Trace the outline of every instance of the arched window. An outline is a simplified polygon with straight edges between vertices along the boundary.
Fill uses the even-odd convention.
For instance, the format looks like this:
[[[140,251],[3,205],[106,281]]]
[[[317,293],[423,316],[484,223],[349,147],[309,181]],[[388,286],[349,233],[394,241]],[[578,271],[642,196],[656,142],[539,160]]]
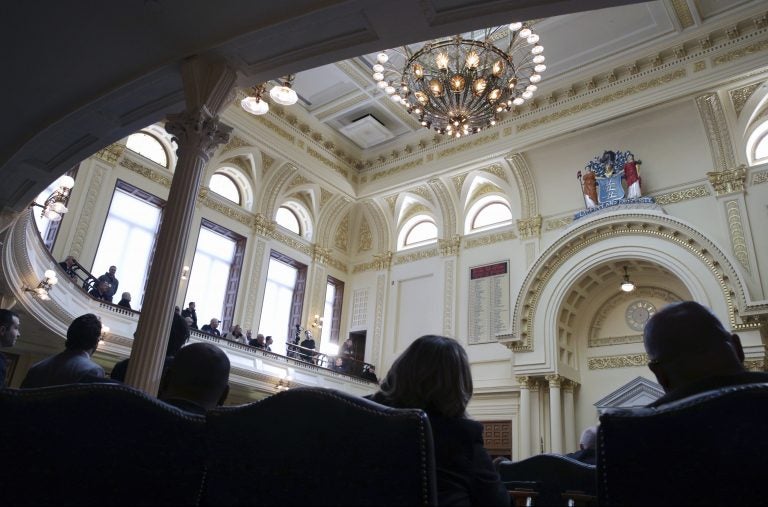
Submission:
[[[128,137],[126,145],[128,149],[164,167],[168,168],[168,156],[161,142],[151,135],[145,132],[137,132]]]
[[[282,206],[278,210],[276,214],[276,220],[277,224],[300,236],[301,234],[301,229],[298,217],[296,215],[293,211],[286,207]]]
[[[465,233],[470,233],[474,231],[503,226],[511,223],[513,217],[509,206],[505,200],[499,196],[491,195],[480,199],[471,206],[467,214],[467,220],[465,224]]]
[[[232,178],[222,173],[216,173],[212,175],[209,186],[212,191],[238,204],[242,204],[240,190]]]
[[[406,249],[420,246],[435,242],[438,235],[438,229],[433,219],[427,215],[417,215],[406,222],[402,228],[399,236],[398,245],[398,249]]]
[[[754,128],[749,136],[747,143],[747,154],[750,165],[754,165],[768,162],[768,120],[765,120]]]

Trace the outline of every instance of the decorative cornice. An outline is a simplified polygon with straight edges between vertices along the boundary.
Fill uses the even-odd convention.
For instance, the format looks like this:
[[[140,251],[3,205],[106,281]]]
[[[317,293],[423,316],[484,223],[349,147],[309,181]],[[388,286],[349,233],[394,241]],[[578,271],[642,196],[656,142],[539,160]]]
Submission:
[[[470,150],[477,147],[499,139],[500,135],[498,130],[489,134],[481,136],[472,136],[466,141],[462,143],[443,150],[437,153],[437,158],[444,158],[459,153]]]
[[[517,226],[520,236],[523,240],[540,237],[541,233],[541,228],[542,218],[540,215],[524,219],[517,220]]]
[[[171,177],[159,173],[128,158],[122,158],[119,165],[128,169],[148,179],[153,182],[161,185],[169,189],[171,185]]]
[[[593,357],[587,359],[587,365],[589,370],[594,370],[614,368],[639,367],[646,367],[648,362],[648,355],[644,353],[640,353],[636,354],[631,354],[611,356]]]
[[[313,255],[313,246],[288,235],[287,235],[276,229],[270,234],[274,239],[293,249],[301,252],[310,257]]]
[[[253,147],[253,145],[244,140],[238,136],[234,135],[227,144],[223,147],[221,152],[224,153],[237,149],[247,147]]]
[[[570,225],[573,221],[573,216],[569,214],[568,216],[559,218],[549,219],[544,222],[545,231],[550,231],[564,228]]]
[[[512,240],[517,238],[516,234],[512,231],[507,231],[503,232],[498,232],[476,237],[475,236],[469,237],[465,237],[464,248],[467,249],[490,245],[495,243]]]
[[[752,371],[766,371],[765,359],[751,359],[743,361],[744,366],[747,370]]]
[[[588,346],[591,348],[594,347],[598,347],[622,344],[635,343],[643,343],[643,335],[627,335],[625,336],[612,336],[601,338],[590,338]]]
[[[744,47],[733,50],[714,58],[713,63],[716,66],[731,62],[764,50],[768,49],[768,40],[761,40]]]
[[[201,187],[201,193],[199,194],[200,202],[208,208],[218,212],[225,216],[249,227],[253,227],[256,216],[241,209],[236,209],[226,204],[211,196],[205,187]]]
[[[314,149],[307,145],[306,150],[307,154],[323,163],[345,178],[348,178],[349,174],[348,170],[343,166],[339,164],[334,162],[323,155]]]
[[[762,184],[763,183],[768,182],[768,170],[762,170],[764,171],[755,172],[752,177],[751,184],[754,185]]]
[[[379,172],[374,173],[370,177],[370,181],[376,181],[379,179],[396,174],[402,171],[416,167],[421,166],[424,162],[423,158],[418,158]],[[360,179],[362,183],[366,183],[368,180],[368,176],[364,176]]]
[[[746,166],[742,164],[736,168],[731,170],[715,172],[708,172],[707,176],[715,191],[716,196],[721,196],[736,193],[742,193],[745,191],[746,173]]]
[[[711,192],[707,186],[702,184],[697,186],[675,191],[657,195],[653,197],[657,204],[662,206],[702,197],[710,196]]]
[[[408,263],[424,259],[435,257],[439,255],[439,252],[437,248],[427,249],[421,250],[407,254],[401,254],[394,257],[393,262],[394,265],[399,265]]]
[[[254,233],[265,238],[271,238],[275,232],[277,224],[264,215],[260,213],[256,213],[254,216],[252,226]]]
[[[108,164],[114,166],[122,155],[126,148],[124,144],[114,143],[110,145],[97,152],[94,156],[98,158]]]

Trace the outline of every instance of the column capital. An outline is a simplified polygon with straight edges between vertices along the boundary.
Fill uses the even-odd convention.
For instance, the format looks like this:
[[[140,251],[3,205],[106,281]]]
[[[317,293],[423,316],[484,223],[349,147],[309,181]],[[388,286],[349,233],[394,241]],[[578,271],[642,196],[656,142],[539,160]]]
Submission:
[[[573,393],[575,389],[579,384],[579,383],[570,379],[564,379],[562,383],[562,385],[564,392],[571,394]]]
[[[565,379],[565,378],[558,374],[553,374],[545,376],[545,378],[548,382],[550,388],[560,388],[562,383]]]
[[[218,117],[210,113],[204,105],[199,109],[168,115],[168,120],[165,125],[165,129],[170,133],[179,146],[177,153],[181,158],[182,153],[188,151],[201,158],[204,163],[208,162],[217,147],[228,142],[232,128],[220,122]]]
[[[529,383],[530,377],[526,376],[517,376],[516,379],[521,389],[529,389]]]
[[[745,191],[746,175],[746,166],[742,164],[737,167],[728,170],[712,172],[707,172],[707,177],[715,192],[716,196],[721,196],[736,193],[742,193]]]
[[[440,253],[440,255],[444,257],[457,255],[459,251],[461,242],[461,235],[454,235],[449,238],[445,239],[440,239],[438,242],[438,246]]]
[[[531,392],[538,392],[541,384],[541,379],[536,377],[533,377],[529,376],[528,379],[528,387]]]

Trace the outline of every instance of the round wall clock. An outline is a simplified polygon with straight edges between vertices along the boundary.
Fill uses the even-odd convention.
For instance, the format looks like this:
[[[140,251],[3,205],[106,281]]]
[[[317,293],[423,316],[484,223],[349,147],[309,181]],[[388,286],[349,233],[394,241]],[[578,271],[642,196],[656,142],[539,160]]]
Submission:
[[[631,303],[627,308],[625,314],[625,319],[628,326],[632,329],[636,331],[642,332],[646,323],[649,319],[656,311],[656,309],[654,305],[648,301],[642,300],[638,300]]]

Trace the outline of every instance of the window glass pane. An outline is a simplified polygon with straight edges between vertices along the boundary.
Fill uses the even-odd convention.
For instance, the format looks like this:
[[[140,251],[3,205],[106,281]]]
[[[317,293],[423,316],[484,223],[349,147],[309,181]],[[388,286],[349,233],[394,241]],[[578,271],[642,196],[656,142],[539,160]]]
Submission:
[[[276,216],[276,220],[277,224],[295,233],[300,235],[301,232],[298,220],[293,212],[288,209],[284,207],[280,207],[277,212]]]
[[[298,270],[274,258],[270,258],[266,287],[258,332],[273,337],[274,342],[271,347],[273,352],[284,355],[286,354],[286,341],[290,338],[284,334],[288,331],[293,296]]]
[[[424,221],[417,224],[410,230],[405,240],[405,245],[410,245],[434,239],[437,237],[437,229],[436,225],[430,222]]]
[[[129,292],[132,297],[131,305],[133,309],[140,309],[143,301],[143,295],[151,254],[160,220],[161,212],[160,208],[116,188],[91,272],[97,277],[107,272],[111,265],[115,265],[117,270],[115,275],[119,282],[117,293],[113,297],[113,303],[119,301],[122,292]]]
[[[473,229],[480,228],[499,223],[508,221],[512,219],[512,214],[508,207],[502,203],[496,202],[487,205],[480,210],[475,217],[473,225]]]
[[[167,155],[163,147],[159,141],[150,135],[142,132],[138,132],[129,136],[126,144],[127,148],[151,160],[164,167],[168,167],[168,162]]]
[[[331,337],[333,316],[333,305],[336,291],[336,287],[331,283],[327,283],[326,295],[325,297],[323,315],[323,324],[321,338],[321,342],[324,343],[329,342]]]
[[[210,184],[210,189],[214,192],[238,204],[241,204],[239,189],[231,178],[221,173],[216,173],[211,177]]]
[[[768,134],[766,134],[760,140],[757,144],[755,151],[755,157],[754,155],[755,160],[761,160],[768,157]]]
[[[236,241],[218,234],[204,227],[201,227],[196,250],[189,278],[189,283],[185,301],[195,301],[199,327],[209,323],[210,319],[215,318],[220,320],[223,308],[230,271],[234,258]]]

